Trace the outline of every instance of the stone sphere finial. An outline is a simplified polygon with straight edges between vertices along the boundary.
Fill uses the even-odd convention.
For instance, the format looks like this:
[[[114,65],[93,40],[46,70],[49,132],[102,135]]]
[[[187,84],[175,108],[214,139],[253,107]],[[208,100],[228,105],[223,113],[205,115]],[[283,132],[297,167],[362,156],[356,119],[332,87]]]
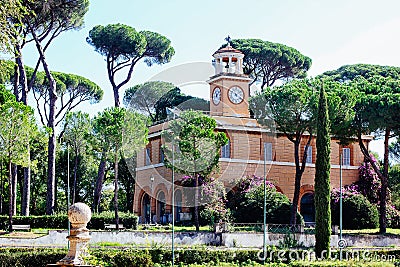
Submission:
[[[85,204],[80,202],[77,202],[69,207],[68,213],[68,217],[71,224],[86,225],[90,221],[91,217],[91,211],[88,205]]]

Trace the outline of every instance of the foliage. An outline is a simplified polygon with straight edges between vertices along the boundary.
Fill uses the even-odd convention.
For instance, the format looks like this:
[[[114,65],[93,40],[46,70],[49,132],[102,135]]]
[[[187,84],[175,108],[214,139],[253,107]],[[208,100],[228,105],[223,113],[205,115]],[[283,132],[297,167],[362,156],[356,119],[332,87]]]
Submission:
[[[165,158],[164,163],[166,167],[174,170],[183,174],[190,175],[194,180],[194,213],[196,229],[199,232],[199,191],[200,187],[199,178],[206,179],[219,163],[220,151],[220,147],[229,141],[224,132],[215,132],[216,126],[216,120],[199,112],[190,110],[181,112],[177,119],[171,121],[168,126],[169,129],[162,132],[162,137],[165,141],[162,147],[165,154]]]
[[[378,225],[378,211],[375,205],[371,204],[368,199],[353,189],[348,190],[343,190],[343,229],[353,229],[376,228]],[[338,189],[332,192],[331,208],[332,210],[332,224],[339,225],[339,198]],[[358,216],[354,216],[355,213]]]
[[[33,109],[19,102],[13,101],[11,97],[6,96],[9,100],[0,105],[0,157],[6,160],[6,161],[25,166],[29,166],[29,151],[27,147],[37,130],[35,120],[33,114]]]
[[[156,103],[165,95],[175,88],[177,87],[171,83],[167,82],[159,81],[151,81],[143,84],[136,85],[127,89],[124,96],[124,104],[128,107],[132,108],[150,117],[151,121],[155,121],[156,112],[155,107]]]
[[[330,194],[330,159],[331,149],[330,144],[331,140],[330,135],[330,122],[328,112],[328,106],[324,87],[322,86],[320,90],[320,95],[318,107],[317,130],[316,145],[317,151],[317,155],[315,177],[315,207],[316,211],[315,218],[316,216],[315,249],[318,256],[324,251],[330,252],[331,225]]]
[[[381,187],[381,182],[378,176],[375,171],[372,167],[370,162],[363,162],[359,169],[359,180],[354,184],[357,186],[357,190],[368,199],[371,203],[376,204],[380,203]],[[373,164],[378,164],[374,156],[372,154],[371,157]]]
[[[336,82],[323,81],[315,79],[294,80],[281,86],[276,86],[273,88],[266,88],[262,93],[255,96],[250,99],[250,104],[251,110],[258,122],[268,128],[272,128],[276,127],[276,131],[283,133],[293,144],[294,148],[294,160],[296,168],[295,178],[294,193],[291,212],[291,225],[296,222],[296,214],[300,193],[301,180],[306,166],[307,152],[316,128],[318,100],[318,92],[323,85],[327,93],[328,112],[331,123],[331,134],[343,131],[347,126],[352,117],[352,108],[356,100],[355,91],[347,87]],[[304,147],[299,147],[302,142],[306,144]],[[307,132],[308,135],[303,135]]]
[[[231,210],[235,222],[242,223],[258,223],[263,222],[263,208],[264,196],[263,177],[251,176],[249,177],[244,177],[237,179],[236,184],[237,185],[228,195],[228,206]],[[266,183],[266,215],[267,223],[278,224],[285,224],[289,223],[290,211],[290,201],[285,195],[277,191],[273,183],[267,180]],[[301,215],[297,214],[299,221],[301,221]]]
[[[359,168],[359,180],[352,184],[343,187],[343,199],[347,198],[353,195],[362,195],[367,198],[370,203],[378,207],[380,203],[380,196],[381,182],[376,173],[369,162],[364,162]],[[396,208],[395,203],[391,204],[390,200],[386,205],[386,211],[387,223],[388,227],[395,228],[399,228],[400,216],[400,212]],[[336,206],[338,205],[339,199],[339,189],[334,189],[332,193],[332,201],[334,201]],[[372,154],[370,157],[375,164],[377,164],[375,158]]]
[[[116,107],[120,106],[119,98],[119,94],[118,90],[130,80],[134,67],[139,60],[143,59],[148,66],[155,64],[161,64],[168,63],[171,59],[175,52],[169,39],[162,35],[154,32],[146,31],[137,32],[134,28],[123,24],[110,24],[105,26],[97,25],[91,29],[87,38],[87,42],[94,47],[96,51],[106,58],[107,70],[108,76],[114,91],[114,98]],[[128,70],[125,78],[119,83],[116,81],[120,71],[126,69]]]
[[[98,85],[86,78],[78,75],[58,72],[51,72],[52,75],[56,83],[56,92],[59,108],[55,115],[56,125],[57,125],[65,118],[66,114],[82,102],[89,102],[92,104],[97,103],[102,99],[103,91]],[[47,126],[48,122],[48,118],[45,114],[49,113],[51,108],[48,104],[50,100],[50,83],[44,72],[37,73],[32,87],[34,99],[35,98],[42,124]],[[31,81],[33,70],[27,67],[28,79]]]
[[[43,215],[37,216],[33,215],[29,216],[14,216],[13,220],[15,224],[29,225],[33,228],[61,229],[67,229],[68,225],[68,216],[65,214],[56,214],[54,215]],[[113,212],[104,212],[100,213],[92,214],[92,218],[88,224],[88,229],[93,229],[104,230],[104,224],[115,224]],[[126,229],[137,229],[138,223],[138,217],[130,213],[119,213],[120,223],[123,224]],[[8,217],[4,216],[0,216],[0,228],[4,230],[7,226],[7,221]]]
[[[163,120],[167,118],[166,108],[171,108],[176,107],[180,110],[202,110],[206,111],[209,110],[209,102],[200,98],[194,97],[187,95],[182,94],[180,88],[174,88],[164,95],[156,102],[154,106],[155,110],[155,121]]]
[[[386,214],[387,218],[388,227],[396,229],[400,229],[400,211],[393,205],[387,204],[386,210]]]
[[[218,132],[214,132],[217,123],[214,119],[195,111],[183,111],[178,115],[178,119],[171,121],[169,125],[169,129],[164,131],[162,134],[166,144],[162,146],[165,153],[165,163],[168,168],[174,167],[176,171],[193,176],[198,176],[207,177],[214,169],[218,165],[218,161],[220,156],[219,151],[221,146],[227,143],[227,138],[225,133]],[[174,165],[172,165],[172,143],[174,143],[177,149],[174,154]]]
[[[389,171],[389,187],[391,191],[391,199],[394,206],[399,210],[400,210],[400,165],[398,164],[391,166],[390,170]]]
[[[64,138],[68,147],[70,146],[74,157],[73,171],[72,192],[72,203],[78,202],[76,199],[79,194],[79,190],[77,190],[78,178],[78,170],[82,157],[83,151],[87,151],[89,147],[88,137],[92,130],[92,126],[89,114],[80,111],[76,112],[71,112],[67,114],[64,124]],[[67,150],[69,151],[69,147]],[[67,178],[70,179],[70,177]]]
[[[282,44],[265,41],[258,39],[235,39],[230,43],[233,47],[240,50],[245,54],[244,61],[244,69],[245,73],[250,75],[254,80],[261,83],[261,88],[272,86],[274,83],[280,80],[286,81],[293,78],[304,78],[311,65],[312,61],[309,57],[303,55],[297,50]]]
[[[230,210],[226,206],[227,199],[226,198],[226,193],[224,185],[222,182],[211,178],[209,181],[202,184],[202,203],[205,203],[204,208],[200,214],[203,220],[206,220],[209,225],[213,225],[214,223],[223,222],[229,222],[231,218],[230,217]]]
[[[382,234],[386,232],[386,206],[388,198],[389,149],[389,139],[398,135],[400,127],[400,121],[398,115],[400,111],[400,68],[397,67],[361,64],[343,66],[338,69],[333,71],[326,72],[321,76],[343,83],[348,84],[359,91],[358,101],[354,107],[355,115],[347,131],[343,132],[341,136],[350,137],[357,136],[358,142],[361,150],[366,160],[370,162],[381,181],[380,212],[380,230]],[[381,169],[375,164],[369,155],[368,149],[362,141],[362,134],[372,134],[384,136],[384,147],[383,168]]]
[[[393,262],[376,262],[372,260],[364,260],[350,259],[341,261],[335,260],[321,260],[289,261],[290,255],[293,255],[293,251],[286,250],[283,254],[272,249],[270,251],[272,256],[267,258],[265,265],[260,265],[262,264],[258,259],[259,250],[244,249],[234,250],[208,250],[199,248],[197,249],[181,249],[176,252],[175,265],[180,266],[205,267],[220,266],[226,267],[231,266],[245,266],[294,267],[317,266],[338,267],[352,266],[359,267],[363,266],[376,267],[384,267],[393,266]],[[89,249],[90,256],[85,256],[86,264],[100,265],[104,267],[136,267],[149,266],[162,267],[170,266],[171,250],[155,249],[147,250],[129,249],[125,250],[111,249]],[[2,248],[0,251],[0,266],[30,267],[45,266],[49,263],[54,263],[64,256],[68,252],[64,249],[32,248]],[[377,251],[375,255],[397,255],[399,250],[388,250],[386,251]],[[310,251],[297,250],[297,255],[309,255]],[[285,258],[285,261],[279,260],[278,257]],[[371,259],[374,259],[374,255],[369,254]]]
[[[108,108],[98,114],[94,119],[93,128],[96,140],[96,144],[100,151],[104,151],[107,153],[108,157],[113,156],[116,150],[121,152],[125,158],[132,157],[138,149],[147,144],[147,135],[146,118],[136,112],[124,109],[125,108],[111,107],[113,108]]]
[[[18,33],[15,28],[11,27],[11,22],[18,24],[22,22],[21,21],[22,17],[26,14],[26,10],[22,5],[21,1],[17,0],[11,0],[7,1],[3,1],[0,7],[0,51],[4,52],[5,51],[12,51],[12,44],[16,41]]]
[[[112,158],[114,165],[114,207],[116,223],[118,225],[118,163],[121,158],[131,158],[136,154],[137,150],[143,147],[147,144],[147,134],[148,130],[146,126],[146,118],[142,115],[133,111],[118,107],[106,108],[103,112],[98,114],[94,120],[94,132],[96,137],[102,158],[101,160],[104,161],[108,158]],[[104,176],[100,171],[102,164],[100,162],[99,170],[99,174],[97,178],[94,196],[94,210],[98,211],[99,207]]]
[[[166,108],[174,108],[176,107],[180,110],[200,110],[209,111],[209,101],[199,98],[183,94],[180,89],[171,83],[160,81],[151,81],[126,89],[124,97],[124,104],[128,107],[132,108],[150,117],[150,118],[153,123],[167,118]]]

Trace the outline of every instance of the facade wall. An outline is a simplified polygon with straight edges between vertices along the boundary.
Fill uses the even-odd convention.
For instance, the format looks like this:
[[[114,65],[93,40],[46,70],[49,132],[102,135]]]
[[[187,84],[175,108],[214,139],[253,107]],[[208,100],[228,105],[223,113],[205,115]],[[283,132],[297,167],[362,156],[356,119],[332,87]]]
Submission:
[[[263,177],[264,173],[264,155],[263,146],[264,142],[268,142],[272,143],[272,161],[266,162],[267,179],[273,182],[278,188],[292,200],[294,189],[295,166],[294,161],[294,145],[288,138],[282,135],[274,136],[259,131],[235,130],[230,129],[226,130],[220,130],[225,132],[230,140],[230,158],[221,158],[218,171],[211,175],[223,181],[228,188],[234,187],[234,180],[241,177],[255,175]],[[159,135],[150,133],[150,138],[148,147],[151,152],[151,164],[146,166],[145,154],[145,150],[139,153],[136,185],[134,203],[134,210],[138,215],[142,215],[142,206],[141,202],[144,192],[152,196],[156,196],[159,191],[163,191],[167,201],[166,212],[171,212],[171,186],[172,174],[171,170],[164,167],[160,159],[161,139]],[[358,179],[358,168],[364,159],[357,143],[349,145],[351,155],[350,166],[342,166],[342,171],[343,184],[350,184]],[[312,163],[306,165],[301,184],[302,185],[300,199],[302,194],[313,191],[316,155],[315,138],[313,138],[310,144],[312,148]],[[338,144],[337,140],[332,139],[331,144],[331,186],[335,188],[339,186],[339,178],[340,174],[339,163],[339,156],[342,151],[343,147]],[[151,204],[151,209],[152,213],[157,214],[157,201],[153,198]],[[309,136],[304,136],[300,145],[300,151],[303,151]],[[180,180],[184,175],[175,173],[175,181]],[[188,208],[183,208],[182,212],[188,211]]]

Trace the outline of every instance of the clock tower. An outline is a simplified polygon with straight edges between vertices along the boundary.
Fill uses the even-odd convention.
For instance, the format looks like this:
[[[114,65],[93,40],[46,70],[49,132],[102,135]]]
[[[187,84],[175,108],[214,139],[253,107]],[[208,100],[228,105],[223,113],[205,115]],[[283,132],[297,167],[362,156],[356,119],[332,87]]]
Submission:
[[[215,74],[207,81],[210,85],[210,116],[216,116],[249,117],[249,105],[248,101],[249,97],[249,84],[252,79],[243,73],[243,62],[244,54],[230,45],[230,37],[226,38],[228,42],[226,47],[220,49],[213,54],[213,65],[215,69]]]

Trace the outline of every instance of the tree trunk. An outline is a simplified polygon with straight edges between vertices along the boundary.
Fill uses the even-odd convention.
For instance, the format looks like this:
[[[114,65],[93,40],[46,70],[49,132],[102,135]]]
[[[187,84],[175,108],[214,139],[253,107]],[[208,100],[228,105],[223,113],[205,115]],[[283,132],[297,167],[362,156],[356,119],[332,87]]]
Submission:
[[[55,169],[56,147],[55,122],[55,113],[57,96],[56,91],[56,82],[51,74],[49,67],[46,61],[45,55],[39,39],[37,37],[36,33],[30,25],[29,26],[31,31],[30,31],[35,42],[37,50],[39,54],[42,65],[49,83],[49,105],[48,126],[52,131],[48,141],[48,169],[47,184],[46,207],[46,214],[50,215],[54,213],[55,205],[55,195],[56,191],[55,184]]]
[[[298,202],[299,202],[301,182],[302,175],[300,171],[296,168],[295,181],[295,185],[293,199],[292,206],[291,204],[290,223],[292,225],[296,225],[297,221]]]
[[[105,174],[106,162],[104,153],[103,152],[102,159],[100,162],[98,170],[98,174],[96,182],[96,184],[94,192],[93,211],[95,212],[99,212],[99,208],[101,199],[101,194],[103,182]]]
[[[3,174],[3,162],[1,159],[0,164],[0,214],[3,214],[3,197],[4,191]]]
[[[48,143],[48,166],[47,185],[46,206],[46,214],[49,215],[53,214],[55,209],[55,164],[56,142],[56,137],[54,132],[50,135]],[[54,123],[53,125],[53,130],[54,128]]]
[[[79,164],[78,159],[79,161],[78,156],[77,150],[76,152],[75,150],[75,154],[74,169],[74,174],[73,187],[72,200],[72,204],[74,204],[76,199],[76,193],[77,189],[76,191],[77,183],[77,176],[78,162]],[[68,178],[69,180],[69,177]]]
[[[23,216],[29,216],[30,214],[30,208],[29,210],[30,202],[30,192],[31,180],[31,176],[30,167],[25,167],[23,168],[24,178],[23,188],[22,203],[22,212],[21,212]]]
[[[30,212],[29,205],[30,207],[30,192],[31,174],[31,170],[29,166],[27,167],[23,167],[24,180],[23,184],[23,188],[22,203],[21,202],[22,210],[22,216],[29,216]],[[17,48],[18,56],[16,59],[19,71],[19,84],[21,88],[21,101],[26,105],[28,105],[27,101],[27,95],[29,90],[27,82],[27,78],[25,69],[22,57],[22,53],[21,49],[18,44]],[[29,149],[29,143],[28,145],[28,151]]]
[[[18,173],[18,169],[17,165],[13,164],[12,165],[12,170],[11,183],[12,193],[11,198],[13,210],[13,216],[16,216],[17,214],[17,184],[18,180],[17,177]]]
[[[199,206],[198,208],[199,202],[199,178],[197,174],[195,174],[195,204],[194,208],[195,222],[196,232],[199,232]],[[176,207],[171,207],[174,208]]]
[[[384,144],[384,156],[383,171],[381,179],[381,185],[380,206],[380,216],[379,220],[380,228],[380,234],[385,234],[386,232],[387,224],[386,211],[387,195],[388,181],[389,159],[389,144],[390,130],[388,127],[385,131]]]
[[[116,230],[119,230],[119,224],[118,205],[118,150],[116,147],[116,151],[114,157],[114,171],[115,177],[114,184],[115,188],[114,193],[114,208],[115,216]]]
[[[21,49],[19,45],[17,45],[16,48],[18,54],[16,58],[16,63],[18,67],[19,75],[19,85],[21,88],[21,102],[23,102],[26,106],[27,104],[27,95],[29,90],[27,81],[27,77],[25,67],[23,62],[22,53]]]
[[[11,161],[12,160],[9,160],[8,165],[9,190],[9,228],[9,232],[11,232],[13,231],[12,227],[13,219],[13,213],[14,209],[13,204],[13,183],[12,179],[13,175],[13,167]]]
[[[301,180],[302,174],[299,161],[299,151],[300,141],[296,141],[295,143],[294,141],[294,148],[295,168],[296,168],[295,179],[294,193],[291,207],[290,218],[290,223],[291,225],[295,225],[297,220],[297,216],[298,204],[300,192]]]
[[[14,68],[14,77],[13,92],[15,96],[17,102],[18,100],[19,102],[19,93],[18,89],[19,85],[19,70],[17,65],[15,65]]]
[[[115,107],[120,107],[119,92],[118,88],[113,88],[114,95]]]
[[[374,170],[378,176],[381,181],[380,207],[379,212],[380,210],[380,216],[379,220],[380,224],[380,233],[385,235],[386,231],[386,207],[387,189],[388,183],[387,174],[385,175],[379,168],[376,163],[372,159],[370,155],[368,150],[363,143],[361,131],[358,131],[357,136],[360,149],[364,156],[364,160],[370,163],[371,166]],[[388,160],[389,152],[388,147],[390,130],[386,129],[385,133],[384,148],[384,165]],[[385,165],[384,170],[385,172]],[[388,169],[388,164],[387,167]]]

